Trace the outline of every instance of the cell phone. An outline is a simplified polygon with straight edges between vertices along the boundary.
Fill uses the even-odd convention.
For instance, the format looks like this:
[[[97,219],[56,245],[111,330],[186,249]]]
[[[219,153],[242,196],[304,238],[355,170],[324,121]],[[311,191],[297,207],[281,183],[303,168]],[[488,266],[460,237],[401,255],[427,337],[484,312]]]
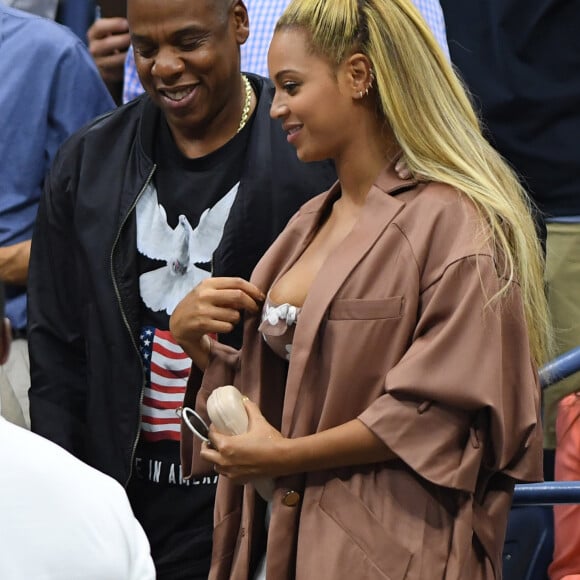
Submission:
[[[116,17],[121,17],[126,18],[127,12],[127,4],[126,0],[100,0],[97,5],[98,14],[103,18]]]
[[[211,442],[209,438],[209,427],[201,416],[193,409],[189,407],[183,407],[178,411],[180,416],[191,431],[196,436],[201,440],[211,446]]]

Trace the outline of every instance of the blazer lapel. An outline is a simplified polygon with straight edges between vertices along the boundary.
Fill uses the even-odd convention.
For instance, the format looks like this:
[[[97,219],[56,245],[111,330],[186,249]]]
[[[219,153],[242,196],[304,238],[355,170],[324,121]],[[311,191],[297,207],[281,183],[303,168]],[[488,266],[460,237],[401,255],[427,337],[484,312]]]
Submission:
[[[328,308],[334,297],[348,276],[374,244],[395,217],[406,204],[393,196],[397,193],[413,188],[417,185],[417,181],[402,181],[389,168],[382,173],[370,190],[359,218],[352,230],[334,251],[316,277],[310,289],[300,315],[300,321],[297,326],[293,341],[292,355],[289,368],[282,422],[282,433],[287,436],[291,434],[295,424],[294,411],[302,386],[306,383],[304,375],[308,361],[312,352],[318,330]],[[311,239],[311,235],[304,239],[305,245]],[[283,270],[285,271],[292,265],[293,261]],[[294,261],[298,258],[295,254]]]

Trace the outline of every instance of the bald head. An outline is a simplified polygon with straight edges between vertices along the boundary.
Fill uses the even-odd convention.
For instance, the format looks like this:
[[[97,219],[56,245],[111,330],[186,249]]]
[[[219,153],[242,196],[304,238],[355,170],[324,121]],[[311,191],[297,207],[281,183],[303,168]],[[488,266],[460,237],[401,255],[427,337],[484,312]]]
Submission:
[[[230,8],[237,4],[244,4],[242,0],[185,0],[186,4],[195,5],[193,4],[204,5],[209,5],[217,14],[220,18],[224,18],[228,15]],[[133,8],[151,0],[127,0],[127,13],[129,20]],[[163,0],[165,4],[176,1],[182,3],[184,0]]]
[[[249,33],[249,20],[243,0],[128,0],[128,18],[137,71],[144,89],[164,114],[176,143],[184,152],[190,148],[192,133],[212,143],[217,142],[220,135],[229,135],[231,127],[239,123],[242,88],[240,70],[240,46],[247,40]],[[179,91],[175,92],[172,87],[178,87]]]

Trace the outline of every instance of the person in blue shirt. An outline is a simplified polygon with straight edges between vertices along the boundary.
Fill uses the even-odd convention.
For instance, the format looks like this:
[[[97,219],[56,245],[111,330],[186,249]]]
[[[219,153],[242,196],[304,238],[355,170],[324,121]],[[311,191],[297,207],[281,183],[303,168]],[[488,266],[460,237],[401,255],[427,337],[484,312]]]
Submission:
[[[0,278],[6,285],[6,313],[11,323],[14,341],[9,359],[0,369],[0,391],[13,390],[21,405],[3,409],[2,414],[16,424],[29,425],[27,392],[30,385],[26,336],[26,283],[32,232],[45,175],[60,144],[70,135],[91,119],[114,108],[114,103],[90,55],[81,40],[65,27],[32,14],[0,5],[0,125]]]

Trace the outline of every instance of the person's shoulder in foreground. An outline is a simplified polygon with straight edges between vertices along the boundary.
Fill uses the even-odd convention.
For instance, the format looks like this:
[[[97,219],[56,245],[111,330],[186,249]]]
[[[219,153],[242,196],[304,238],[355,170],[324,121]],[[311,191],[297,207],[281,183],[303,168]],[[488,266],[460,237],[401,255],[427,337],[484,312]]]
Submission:
[[[101,579],[146,580],[155,578],[148,542],[142,529],[134,517],[123,488],[115,481],[78,460],[58,446],[47,440],[0,418],[0,461],[3,467],[0,473],[0,543],[3,555],[0,559],[0,577],[4,580],[21,580],[25,578],[42,578],[48,580],[84,580]]]
[[[49,580],[97,580],[101,579],[148,580],[155,577],[147,539],[133,515],[123,489],[118,483],[81,462],[56,445],[0,417],[0,495],[0,543],[2,550],[0,561],[0,579],[5,580],[21,580],[25,578]],[[10,324],[5,317],[5,301],[4,284],[0,280],[0,364],[4,364],[10,351]]]

